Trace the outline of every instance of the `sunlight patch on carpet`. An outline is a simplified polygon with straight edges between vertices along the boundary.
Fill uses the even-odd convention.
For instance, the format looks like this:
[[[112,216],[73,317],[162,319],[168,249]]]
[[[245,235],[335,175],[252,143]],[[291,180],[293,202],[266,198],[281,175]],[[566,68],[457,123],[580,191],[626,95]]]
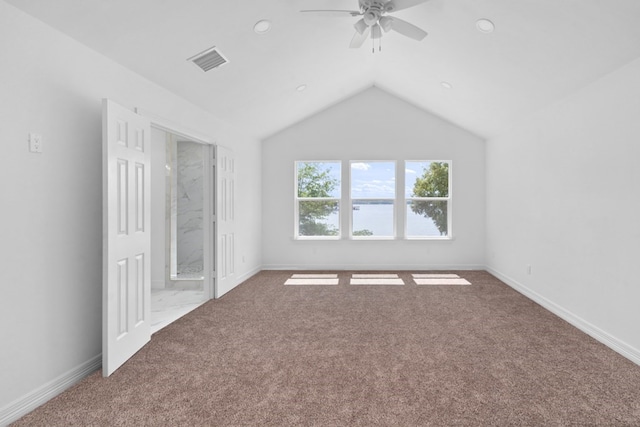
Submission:
[[[308,274],[293,274],[292,273],[291,278],[296,279],[301,279],[312,278],[314,279],[319,278],[337,278],[338,276],[337,274],[327,273],[310,273]]]
[[[352,278],[350,280],[350,285],[404,285],[404,281],[395,274],[389,274],[381,273],[379,274],[352,274]]]
[[[456,274],[412,274],[414,280],[417,285],[437,285],[435,286],[444,285],[471,285],[471,283],[465,279],[460,277]]]
[[[285,282],[285,285],[339,285],[339,279],[337,274],[323,274],[292,274],[290,278]]]
[[[439,279],[452,278],[450,279],[456,278],[460,278],[460,276],[456,274],[446,273],[416,273],[411,275],[415,278],[426,278]]]
[[[375,278],[398,278],[398,274],[380,273],[375,273],[361,274],[355,273],[357,274],[352,274],[352,278],[364,279]]]

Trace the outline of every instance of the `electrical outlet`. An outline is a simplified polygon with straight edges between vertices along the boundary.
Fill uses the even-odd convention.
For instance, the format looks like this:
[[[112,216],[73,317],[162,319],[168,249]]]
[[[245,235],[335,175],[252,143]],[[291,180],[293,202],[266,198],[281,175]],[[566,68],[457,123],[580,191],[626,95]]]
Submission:
[[[34,133],[30,133],[29,136],[29,148],[30,152],[35,153],[42,153],[42,135]]]

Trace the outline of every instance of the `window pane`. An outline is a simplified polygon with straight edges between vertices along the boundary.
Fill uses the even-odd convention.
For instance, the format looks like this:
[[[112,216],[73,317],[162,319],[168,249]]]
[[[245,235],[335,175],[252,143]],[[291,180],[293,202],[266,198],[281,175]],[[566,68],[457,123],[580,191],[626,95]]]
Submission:
[[[406,220],[407,236],[412,237],[423,237],[448,236],[448,221],[447,219],[448,201],[418,201],[414,200],[407,202],[407,216]]]
[[[297,162],[297,181],[298,197],[320,197],[341,198],[340,182],[341,180],[340,162]]]
[[[298,234],[301,236],[339,236],[339,202],[335,201],[299,201],[299,223]]]
[[[449,164],[445,162],[413,161],[414,162],[407,161],[405,169],[405,197],[409,198],[414,197],[448,197],[449,173]]]
[[[392,201],[353,200],[353,236],[375,236],[394,237],[394,232],[393,222],[394,220],[394,203]]]
[[[395,162],[355,162],[351,164],[351,195],[352,199],[357,199],[370,198],[374,199],[389,198],[395,198]]]

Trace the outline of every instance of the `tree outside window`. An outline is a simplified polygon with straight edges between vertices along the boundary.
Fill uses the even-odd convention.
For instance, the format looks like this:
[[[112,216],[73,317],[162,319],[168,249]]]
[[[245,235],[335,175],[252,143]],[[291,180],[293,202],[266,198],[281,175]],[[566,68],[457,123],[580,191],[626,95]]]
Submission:
[[[449,236],[449,203],[450,199],[449,184],[450,180],[449,163],[444,161],[432,162],[422,161],[424,162],[406,162],[406,169],[405,182],[407,186],[407,217],[406,221],[408,237],[426,237]]]
[[[300,237],[338,237],[340,233],[339,211],[340,207],[340,162],[296,162],[297,184],[297,227],[296,234]]]

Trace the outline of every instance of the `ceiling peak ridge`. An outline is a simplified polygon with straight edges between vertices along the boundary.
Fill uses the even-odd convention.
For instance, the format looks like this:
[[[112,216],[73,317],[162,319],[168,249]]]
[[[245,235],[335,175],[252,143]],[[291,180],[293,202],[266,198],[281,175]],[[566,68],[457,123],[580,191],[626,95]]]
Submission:
[[[489,138],[487,136],[474,131],[462,125],[452,121],[437,113],[432,110],[419,105],[410,99],[397,92],[391,87],[385,85],[379,82],[374,82],[371,88],[377,89],[392,97],[393,97],[409,105],[414,108],[431,116],[447,124],[486,142]]]

